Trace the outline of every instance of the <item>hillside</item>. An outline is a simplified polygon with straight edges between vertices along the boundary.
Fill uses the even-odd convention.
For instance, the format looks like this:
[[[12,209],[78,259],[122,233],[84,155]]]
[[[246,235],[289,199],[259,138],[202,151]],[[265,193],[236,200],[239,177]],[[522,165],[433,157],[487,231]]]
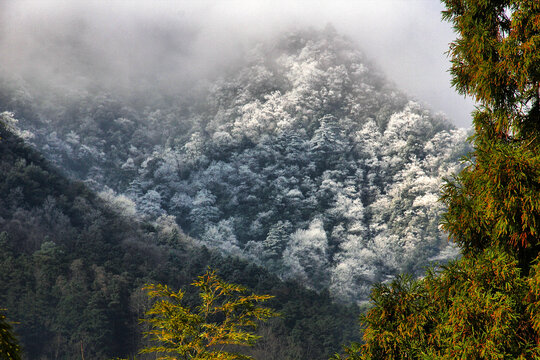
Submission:
[[[269,305],[282,313],[282,317],[263,325],[259,332],[265,337],[249,352],[259,359],[326,359],[344,343],[358,337],[356,319],[359,312],[355,306],[335,305],[327,294],[318,294],[292,282],[283,282],[263,269],[236,258],[223,256],[195,244],[193,240],[183,234],[169,217],[162,217],[154,221],[145,221],[125,214],[130,201],[121,197],[104,199],[91,191],[83,183],[66,179],[44,159],[2,124],[14,124],[10,113],[0,113],[0,232],[0,305],[7,310],[8,318],[16,323],[15,329],[26,359],[80,359],[82,355],[90,360],[132,356],[147,343],[142,336],[144,329],[138,321],[151,304],[141,288],[147,283],[164,283],[176,289],[188,289],[187,302],[192,305],[197,295],[189,291],[189,284],[209,266],[216,268],[224,279],[245,285],[257,292],[276,295]]]
[[[247,53],[242,64],[224,71],[220,78],[198,84],[189,93],[161,94],[157,88],[137,89],[131,94],[106,93],[102,88],[73,92],[60,89],[45,94],[21,80],[5,80],[0,90],[0,107],[16,112],[22,129],[28,131],[28,141],[67,174],[110,196],[125,196],[135,203],[137,213],[148,220],[172,215],[181,229],[199,242],[224,254],[237,256],[266,268],[283,279],[299,280],[314,290],[329,289],[333,297],[342,301],[366,301],[372,285],[406,271],[420,275],[426,265],[435,260],[445,261],[458,254],[438,227],[442,206],[437,200],[441,181],[459,168],[458,159],[466,153],[465,132],[454,128],[443,116],[434,114],[396,89],[365,57],[353,44],[330,29],[322,31],[309,30],[286,34],[271,42],[260,44]]]

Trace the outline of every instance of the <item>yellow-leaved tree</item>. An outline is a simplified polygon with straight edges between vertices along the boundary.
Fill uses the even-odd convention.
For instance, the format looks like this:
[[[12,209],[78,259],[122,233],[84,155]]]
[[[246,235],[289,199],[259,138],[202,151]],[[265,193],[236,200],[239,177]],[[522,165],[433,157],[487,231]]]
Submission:
[[[21,359],[20,354],[20,347],[16,338],[13,333],[13,330],[11,324],[7,319],[5,315],[2,313],[3,309],[0,309],[0,359],[19,360]]]
[[[236,359],[252,359],[251,357],[230,351],[232,345],[252,346],[259,337],[253,333],[260,321],[279,315],[269,308],[260,305],[273,296],[249,293],[247,289],[239,285],[227,283],[217,276],[216,271],[210,270],[201,276],[192,285],[199,288],[200,305],[193,310],[181,304],[184,296],[184,291],[173,291],[167,285],[152,284],[145,287],[149,295],[155,302],[142,321],[148,323],[152,327],[146,334],[156,345],[140,350],[141,353],[154,353],[158,355],[157,359],[219,359],[223,360]]]

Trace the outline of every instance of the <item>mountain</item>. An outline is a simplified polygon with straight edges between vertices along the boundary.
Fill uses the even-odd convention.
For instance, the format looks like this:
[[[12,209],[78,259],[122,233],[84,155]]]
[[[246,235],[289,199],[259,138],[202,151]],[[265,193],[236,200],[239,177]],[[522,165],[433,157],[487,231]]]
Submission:
[[[206,246],[264,267],[284,280],[296,280],[317,291],[328,289],[333,298],[345,302],[365,302],[373,283],[387,280],[404,271],[420,276],[428,264],[453,258],[458,253],[438,227],[439,215],[443,209],[437,199],[442,179],[459,169],[459,160],[467,151],[465,130],[454,128],[441,114],[434,114],[395,88],[351,42],[327,28],[322,31],[309,30],[290,33],[255,47],[246,53],[241,64],[223,71],[219,78],[197,84],[187,93],[161,92],[155,88],[138,89],[131,94],[108,93],[101,88],[70,91],[61,88],[44,94],[22,79],[4,80],[0,90],[0,107],[15,112],[29,143],[72,178],[81,180],[104,196],[113,199],[120,197],[130,204],[124,211],[137,213],[148,221],[172,217],[184,232]]]
[[[281,313],[281,317],[262,325],[258,331],[263,337],[256,346],[244,352],[260,359],[326,359],[340,348],[341,344],[358,338],[356,319],[359,313],[357,306],[346,306],[333,303],[328,293],[319,294],[293,282],[283,282],[262,268],[235,257],[226,257],[199,245],[181,232],[170,216],[150,222],[125,213],[131,201],[121,197],[98,196],[81,182],[69,180],[14,134],[14,120],[10,113],[0,113],[0,281],[0,305],[7,310],[8,318],[16,323],[15,330],[22,344],[24,359],[90,359],[131,358],[149,342],[141,336],[146,329],[138,322],[151,305],[142,286],[151,283],[163,283],[174,289],[186,289],[187,306],[194,306],[196,297],[189,284],[209,266],[218,270],[220,275],[228,281],[242,284],[257,292],[275,295],[268,305]]]

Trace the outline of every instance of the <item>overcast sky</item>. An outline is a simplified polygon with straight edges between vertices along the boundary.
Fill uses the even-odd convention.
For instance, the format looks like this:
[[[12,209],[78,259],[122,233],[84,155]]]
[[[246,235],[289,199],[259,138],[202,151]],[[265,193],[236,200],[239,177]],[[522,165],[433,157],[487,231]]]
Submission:
[[[320,29],[330,22],[341,33],[352,39],[387,75],[400,88],[435,111],[445,112],[451,121],[461,127],[471,126],[470,113],[474,107],[472,101],[456,94],[450,85],[450,77],[447,71],[450,65],[446,54],[449,44],[455,37],[449,24],[441,21],[442,5],[436,0],[324,0],[284,1],[273,0],[171,1],[146,1],[34,0],[0,0],[0,65],[2,69],[28,76],[61,76],[73,69],[83,67],[105,81],[118,82],[138,71],[155,69],[158,62],[162,76],[175,79],[171,74],[181,67],[185,73],[197,74],[234,59],[241,49],[256,41],[264,40],[292,27],[312,26]]]

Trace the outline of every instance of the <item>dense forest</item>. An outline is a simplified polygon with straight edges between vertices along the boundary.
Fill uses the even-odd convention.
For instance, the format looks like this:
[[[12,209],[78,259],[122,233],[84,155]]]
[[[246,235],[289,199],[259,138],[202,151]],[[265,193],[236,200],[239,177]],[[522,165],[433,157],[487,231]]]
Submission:
[[[147,220],[167,219],[176,222],[182,231],[206,246],[264,267],[284,280],[297,280],[317,291],[328,289],[335,300],[349,302],[367,302],[372,284],[387,280],[404,271],[420,276],[431,261],[446,262],[458,254],[438,225],[443,206],[438,200],[441,181],[459,168],[459,160],[468,150],[465,131],[456,129],[440,114],[434,114],[395,88],[352,43],[328,27],[323,30],[298,31],[281,35],[248,51],[242,61],[211,81],[198,83],[189,94],[161,94],[150,87],[142,98],[139,93],[107,93],[102,88],[67,92],[63,89],[45,92],[33,83],[5,76],[0,91],[0,106],[15,113],[21,131],[29,143],[66,174],[84,182],[127,214],[136,214]]]
[[[343,343],[358,338],[356,318],[359,312],[356,306],[336,305],[327,292],[319,294],[293,282],[283,282],[262,268],[235,257],[225,257],[200,245],[182,233],[172,218],[163,217],[155,221],[147,221],[118,211],[122,204],[106,202],[80,182],[69,180],[12,132],[14,120],[9,113],[2,113],[0,130],[0,289],[0,304],[7,309],[7,319],[16,322],[14,328],[22,346],[24,358],[71,359],[84,357],[94,359],[133,356],[146,344],[141,333],[146,329],[138,322],[151,305],[143,286],[147,283],[165,283],[174,288],[186,290],[188,304],[194,304],[196,295],[188,285],[209,266],[216,268],[224,279],[243,284],[252,290],[276,296],[268,304],[282,315],[263,325],[258,331],[265,336],[250,352],[257,358],[274,359],[325,359]]]
[[[151,345],[144,332],[158,336],[157,353],[180,340],[155,324],[172,324],[172,330],[194,323],[192,338],[199,338],[199,329],[218,329],[226,315],[210,314],[209,306],[196,306],[222,291],[271,295],[240,295],[237,330],[253,325],[242,321],[247,313],[272,318],[258,327],[259,341],[236,358],[297,359],[522,359],[540,358],[540,271],[539,267],[540,173],[540,6],[536,0],[444,0],[443,18],[451,22],[458,37],[450,46],[453,82],[459,93],[474,97],[479,104],[473,115],[474,133],[468,146],[465,133],[397,90],[351,42],[331,29],[295,31],[257,45],[217,77],[196,83],[186,92],[147,87],[117,92],[101,87],[45,89],[40,83],[0,73],[0,355],[16,359],[19,339],[24,359],[156,358],[138,351]],[[207,314],[213,323],[201,325],[198,317],[184,316],[188,308]],[[151,298],[182,298],[182,306],[160,301]],[[211,346],[206,354],[218,354],[222,349]],[[263,300],[273,311],[257,306]]]

